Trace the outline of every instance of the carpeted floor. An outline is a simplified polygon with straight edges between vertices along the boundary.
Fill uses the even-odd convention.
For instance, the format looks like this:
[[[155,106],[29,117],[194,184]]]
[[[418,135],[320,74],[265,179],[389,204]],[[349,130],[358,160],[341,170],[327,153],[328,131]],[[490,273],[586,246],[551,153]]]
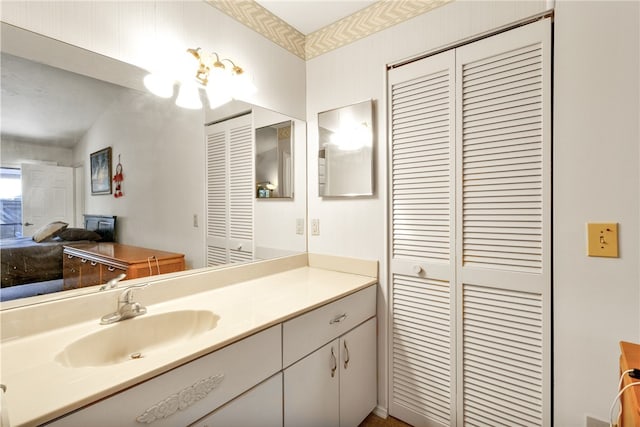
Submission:
[[[410,425],[392,417],[388,417],[387,419],[380,418],[372,413],[358,426],[361,427],[411,427]]]

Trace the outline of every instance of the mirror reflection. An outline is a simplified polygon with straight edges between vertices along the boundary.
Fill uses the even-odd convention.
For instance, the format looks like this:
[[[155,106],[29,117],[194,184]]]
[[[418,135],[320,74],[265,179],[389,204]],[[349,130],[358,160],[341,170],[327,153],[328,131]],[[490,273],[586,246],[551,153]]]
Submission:
[[[0,299],[5,300],[87,285],[65,279],[62,251],[71,248],[64,256],[81,263],[74,272],[91,270],[98,284],[124,270],[129,278],[218,264],[209,260],[206,243],[212,206],[207,204],[205,123],[221,122],[242,112],[250,116],[250,140],[253,148],[254,129],[288,121],[294,124],[295,134],[291,168],[296,172],[290,183],[300,189],[284,215],[271,209],[254,207],[256,185],[252,173],[246,187],[251,201],[232,214],[251,218],[251,255],[241,261],[306,251],[306,236],[297,233],[298,220],[305,221],[306,203],[305,187],[306,127],[305,122],[256,106],[237,101],[213,110],[189,110],[176,106],[174,100],[159,98],[144,90],[142,83],[145,72],[132,66],[2,23],[1,180],[0,254],[2,282]],[[90,154],[111,148],[113,191],[107,194],[91,194]],[[98,225],[87,225],[86,218],[113,218],[112,239],[101,235]],[[35,249],[16,249],[17,244],[41,249],[45,245],[57,247],[46,263]],[[27,281],[16,279],[16,273],[28,269],[31,276]],[[254,155],[251,151],[245,168],[253,172]],[[132,248],[141,248],[151,252],[132,254]],[[38,53],[47,53],[46,61],[38,59]],[[71,71],[66,64],[84,68]],[[72,296],[72,290],[55,296]],[[66,224],[57,229],[56,222]]]
[[[319,139],[318,169],[319,179],[319,192],[320,196],[330,197],[367,196],[373,195],[373,102],[371,100],[332,110],[318,113]]]
[[[293,144],[293,121],[288,121],[258,128],[255,132],[255,142],[256,198],[293,198],[293,154],[292,150]]]

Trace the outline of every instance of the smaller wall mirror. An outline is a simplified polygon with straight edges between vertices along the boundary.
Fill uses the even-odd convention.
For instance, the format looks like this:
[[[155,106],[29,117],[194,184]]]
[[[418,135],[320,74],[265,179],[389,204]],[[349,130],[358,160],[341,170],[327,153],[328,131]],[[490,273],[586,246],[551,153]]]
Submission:
[[[267,126],[257,128],[255,132],[255,164],[256,198],[293,198],[293,192],[293,125],[293,121],[287,121]]]
[[[319,195],[326,197],[373,196],[373,101],[370,100],[348,106],[323,112],[318,114],[319,137]]]

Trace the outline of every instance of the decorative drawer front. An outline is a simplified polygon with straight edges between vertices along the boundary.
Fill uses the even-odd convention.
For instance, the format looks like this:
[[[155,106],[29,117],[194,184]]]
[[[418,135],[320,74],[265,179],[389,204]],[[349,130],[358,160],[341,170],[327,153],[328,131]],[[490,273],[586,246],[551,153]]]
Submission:
[[[360,291],[288,321],[283,324],[283,367],[286,367],[317,349],[337,337],[343,334],[376,314],[376,299],[377,285],[372,285]]]
[[[277,325],[242,340],[106,399],[52,422],[50,426],[104,427],[117,426],[122,427],[126,426],[137,427],[147,424],[166,427],[185,426],[192,423],[281,370],[281,328]]]

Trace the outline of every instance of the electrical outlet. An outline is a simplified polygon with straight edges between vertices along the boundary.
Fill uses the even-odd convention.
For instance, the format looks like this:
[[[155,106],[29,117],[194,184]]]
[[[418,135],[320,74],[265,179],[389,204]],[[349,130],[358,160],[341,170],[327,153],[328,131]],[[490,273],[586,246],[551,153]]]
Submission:
[[[311,223],[312,229],[312,235],[316,236],[320,235],[319,220],[320,219],[312,219]]]
[[[304,218],[297,218],[296,221],[296,234],[301,235],[305,234],[304,233]]]

